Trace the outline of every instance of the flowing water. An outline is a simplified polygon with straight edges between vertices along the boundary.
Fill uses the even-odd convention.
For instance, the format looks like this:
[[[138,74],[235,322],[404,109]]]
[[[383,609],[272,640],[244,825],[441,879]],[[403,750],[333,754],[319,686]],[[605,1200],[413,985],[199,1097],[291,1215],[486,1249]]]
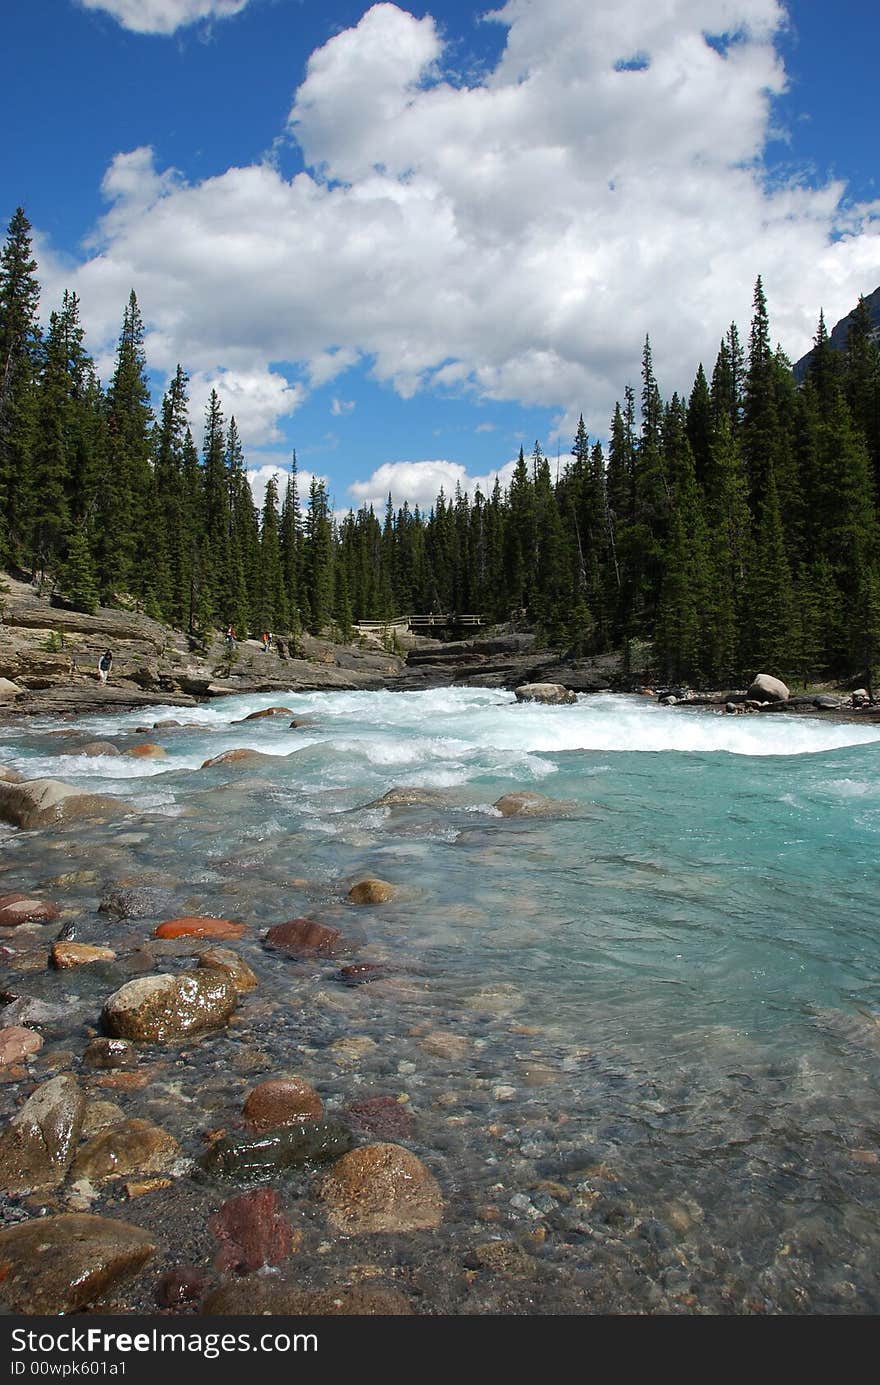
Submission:
[[[160,1119],[195,1154],[205,1128],[233,1123],[247,1089],[273,1072],[296,1071],[318,1087],[330,1111],[374,1095],[394,1095],[413,1117],[406,1141],[437,1174],[448,1203],[443,1229],[369,1249],[431,1311],[880,1312],[880,728],[789,717],[734,717],[612,696],[581,698],[573,708],[517,704],[506,691],[447,690],[284,695],[300,727],[285,716],[232,725],[274,698],[248,695],[167,714],[193,724],[149,734],[168,751],[162,760],[77,755],[86,740],[111,739],[121,750],[142,740],[143,711],[54,725],[34,721],[0,729],[0,763],[126,798],[137,814],[122,825],[24,833],[0,828],[1,888],[38,887],[69,910],[80,938],[139,948],[155,924],[108,924],[96,904],[117,881],[158,884],[175,892],[180,913],[215,913],[250,925],[242,950],[262,981],[231,1029],[193,1044],[128,1101],[128,1113]],[[260,930],[303,913],[344,929],[353,960],[383,962],[386,973],[355,990],[338,982],[339,961],[297,963],[261,948]],[[66,997],[80,1027],[55,1043],[77,1053],[120,969],[82,968],[76,973],[25,974],[31,995]],[[529,1273],[484,1274],[470,1252],[496,1236],[527,1250]],[[396,898],[377,908],[354,908],[345,898],[350,883],[368,873],[393,883]],[[553,800],[544,817],[503,817],[493,805],[500,795],[525,788]],[[364,1249],[315,1240],[314,1263],[352,1267]],[[206,758],[245,746],[278,758],[200,770]],[[428,789],[423,802],[368,806],[399,785]],[[288,1189],[302,1216],[322,1236],[304,1181]],[[188,965],[193,951],[180,944],[166,966]]]

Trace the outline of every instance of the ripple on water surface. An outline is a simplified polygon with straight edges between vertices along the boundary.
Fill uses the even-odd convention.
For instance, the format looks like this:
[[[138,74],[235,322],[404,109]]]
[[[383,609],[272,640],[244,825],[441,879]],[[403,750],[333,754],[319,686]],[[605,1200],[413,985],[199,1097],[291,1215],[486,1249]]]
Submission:
[[[196,1044],[184,1064],[159,1052],[149,1094],[130,1093],[128,1114],[158,1117],[195,1154],[205,1129],[233,1122],[246,1090],[260,1077],[292,1069],[319,1088],[331,1111],[373,1094],[405,1099],[413,1118],[411,1145],[439,1176],[449,1203],[444,1228],[418,1254],[395,1242],[376,1254],[424,1261],[422,1293],[448,1311],[504,1311],[481,1273],[469,1289],[455,1287],[481,1215],[494,1235],[524,1239],[537,1258],[522,1311],[628,1308],[813,1311],[877,1311],[880,1239],[877,1117],[880,981],[877,851],[880,832],[880,729],[785,716],[737,718],[601,696],[562,709],[516,704],[508,693],[471,690],[284,695],[303,729],[281,716],[238,727],[230,723],[277,700],[270,695],[227,699],[185,714],[196,726],[148,733],[168,753],[156,760],[65,753],[98,738],[128,749],[144,713],[86,719],[61,738],[47,722],[0,729],[0,764],[124,796],[140,814],[126,830],[81,825],[63,836],[7,832],[0,840],[10,890],[29,886],[61,901],[84,941],[111,942],[120,954],[110,971],[15,973],[22,990],[66,1004],[70,1031],[48,1036],[43,1056],[73,1048],[152,931],[148,920],[111,924],[96,908],[108,884],[133,879],[174,891],[182,911],[246,920],[250,930],[239,947],[262,981],[233,1028]],[[353,961],[378,964],[366,985],[342,985],[337,961],[298,961],[261,947],[261,929],[305,913],[343,931]],[[354,909],[346,900],[349,883],[368,873],[393,882],[397,896],[381,908]],[[556,801],[542,817],[501,817],[491,805],[516,787]],[[234,747],[259,750],[273,759],[201,770],[202,762]],[[401,783],[434,792],[405,803],[367,807]],[[320,1236],[324,1234],[305,1182],[289,1189]],[[161,965],[187,965],[186,945],[174,945]],[[187,1220],[171,1189],[168,1215]]]

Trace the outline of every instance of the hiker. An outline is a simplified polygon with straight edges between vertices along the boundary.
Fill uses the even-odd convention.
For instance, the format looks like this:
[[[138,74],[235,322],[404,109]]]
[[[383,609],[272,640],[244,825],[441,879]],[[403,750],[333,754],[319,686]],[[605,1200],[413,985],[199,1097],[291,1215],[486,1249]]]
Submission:
[[[98,673],[101,684],[106,685],[109,674],[112,668],[113,657],[110,650],[105,650],[98,660]]]
[[[227,649],[231,651],[235,647],[236,635],[234,626],[230,624],[227,628],[225,636],[226,645]]]
[[[269,643],[269,635],[265,630],[262,634],[262,648],[264,653],[268,653]]]

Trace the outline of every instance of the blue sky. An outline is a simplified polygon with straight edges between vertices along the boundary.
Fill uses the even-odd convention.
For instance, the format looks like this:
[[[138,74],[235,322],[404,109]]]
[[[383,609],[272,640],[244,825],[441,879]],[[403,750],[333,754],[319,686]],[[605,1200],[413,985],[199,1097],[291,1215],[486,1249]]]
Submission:
[[[484,482],[538,437],[550,452],[566,448],[581,410],[593,435],[603,435],[613,402],[637,376],[642,342],[650,332],[661,389],[688,390],[701,357],[710,369],[719,338],[733,318],[746,330],[754,278],[763,274],[776,335],[793,357],[807,349],[820,304],[831,323],[880,283],[880,192],[876,180],[876,68],[880,21],[875,5],[768,0],[509,0],[492,16],[462,0],[403,5],[301,0],[31,0],[3,14],[8,60],[0,99],[6,138],[0,160],[0,216],[23,204],[36,233],[47,312],[67,285],[79,292],[92,350],[106,373],[129,287],[140,297],[157,391],[179,359],[191,374],[195,427],[212,384],[240,424],[252,469],[262,476],[284,465],[295,446],[302,470],[327,476],[339,509],[386,493],[425,503],[441,484]]]

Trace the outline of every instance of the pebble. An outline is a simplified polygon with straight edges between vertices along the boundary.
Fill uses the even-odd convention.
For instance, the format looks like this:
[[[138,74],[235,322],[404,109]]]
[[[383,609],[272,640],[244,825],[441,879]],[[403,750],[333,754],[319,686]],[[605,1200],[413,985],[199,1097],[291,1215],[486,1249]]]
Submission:
[[[118,954],[108,947],[70,942],[55,942],[50,953],[51,964],[57,969],[66,970],[85,965],[102,962],[113,962]]]
[[[184,937],[202,937],[226,939],[241,937],[247,930],[245,924],[225,919],[205,917],[187,916],[164,921],[153,931],[156,938],[169,939]]]
[[[267,1130],[311,1119],[321,1120],[323,1113],[323,1104],[317,1092],[307,1083],[295,1076],[270,1079],[260,1084],[249,1093],[244,1103],[243,1114],[248,1122],[257,1129]]]
[[[348,891],[348,899],[353,903],[359,905],[376,905],[390,901],[395,897],[396,891],[394,886],[388,882],[377,878],[368,877],[355,883]]]
[[[151,1122],[139,1119],[129,1119],[102,1130],[90,1138],[78,1152],[72,1168],[72,1178],[86,1179],[96,1184],[136,1174],[150,1174],[165,1173],[172,1169],[180,1157],[180,1148],[174,1137]]]
[[[295,956],[322,955],[331,956],[345,950],[346,944],[339,930],[309,919],[300,918],[270,927],[265,936],[264,944]]]

